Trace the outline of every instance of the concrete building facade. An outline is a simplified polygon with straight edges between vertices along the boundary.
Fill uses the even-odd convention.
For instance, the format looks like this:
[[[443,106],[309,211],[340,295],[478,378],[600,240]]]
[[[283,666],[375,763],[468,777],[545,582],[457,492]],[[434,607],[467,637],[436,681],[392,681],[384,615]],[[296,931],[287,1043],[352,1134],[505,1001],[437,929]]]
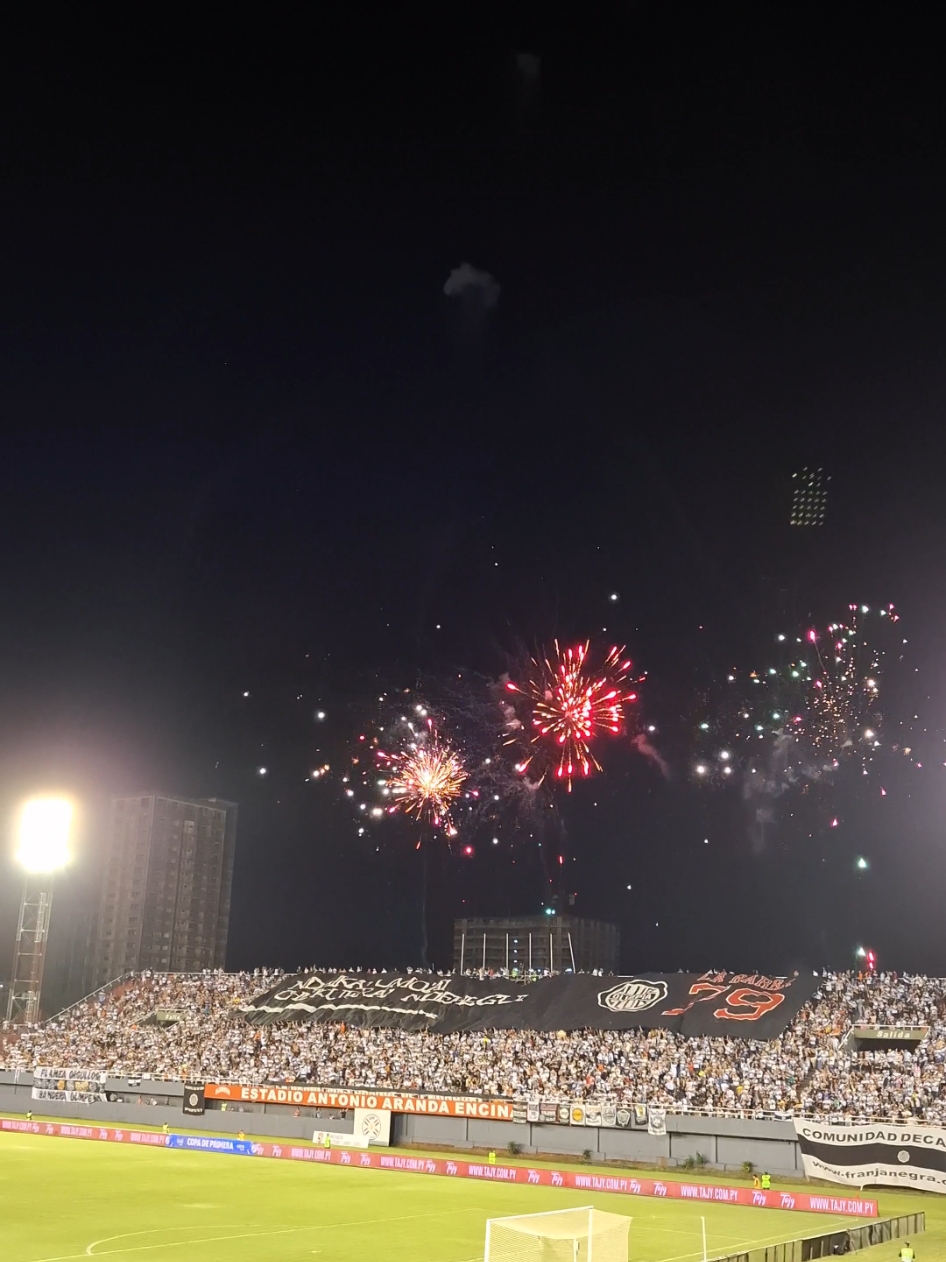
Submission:
[[[126,972],[146,969],[187,972],[224,967],[229,922],[230,902],[238,805],[218,799],[192,799],[152,793],[112,799],[105,848],[101,890],[88,981],[91,990]]]

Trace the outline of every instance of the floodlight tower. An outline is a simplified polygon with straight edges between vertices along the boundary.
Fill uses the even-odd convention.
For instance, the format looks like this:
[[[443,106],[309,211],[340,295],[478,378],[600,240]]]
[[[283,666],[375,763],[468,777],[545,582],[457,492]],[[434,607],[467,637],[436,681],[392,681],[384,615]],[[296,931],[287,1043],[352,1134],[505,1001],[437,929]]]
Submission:
[[[51,908],[53,876],[70,861],[69,839],[73,810],[71,803],[61,798],[42,798],[28,801],[20,812],[15,860],[25,873],[17,928],[14,963],[7,1010],[7,1021],[15,1025],[35,1023],[39,1019],[40,999]]]

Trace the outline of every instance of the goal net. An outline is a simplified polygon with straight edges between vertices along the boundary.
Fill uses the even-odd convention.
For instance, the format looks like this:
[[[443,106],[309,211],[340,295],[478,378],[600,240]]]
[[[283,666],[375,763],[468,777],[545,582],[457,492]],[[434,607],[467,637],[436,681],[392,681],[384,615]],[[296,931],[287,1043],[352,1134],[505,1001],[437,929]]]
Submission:
[[[630,1218],[589,1207],[487,1220],[486,1229],[485,1262],[627,1262]]]

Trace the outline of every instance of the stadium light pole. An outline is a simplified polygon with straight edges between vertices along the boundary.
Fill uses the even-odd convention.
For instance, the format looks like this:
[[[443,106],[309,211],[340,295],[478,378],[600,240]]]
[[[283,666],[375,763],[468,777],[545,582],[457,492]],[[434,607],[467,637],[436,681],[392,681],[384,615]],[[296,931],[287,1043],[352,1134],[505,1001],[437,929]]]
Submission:
[[[38,1019],[51,907],[54,874],[67,865],[70,859],[69,845],[73,808],[68,800],[60,798],[38,798],[24,803],[18,821],[15,861],[25,874],[17,927],[14,962],[7,1007],[7,1021],[15,1025],[35,1023]]]

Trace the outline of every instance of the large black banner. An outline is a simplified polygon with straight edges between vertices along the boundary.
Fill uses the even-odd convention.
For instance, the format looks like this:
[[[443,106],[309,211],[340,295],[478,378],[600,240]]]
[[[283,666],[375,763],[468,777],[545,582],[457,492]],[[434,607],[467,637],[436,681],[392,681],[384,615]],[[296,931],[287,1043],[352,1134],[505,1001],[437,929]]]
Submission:
[[[714,1035],[768,1040],[778,1036],[817,989],[818,979],[808,974],[782,978],[761,975],[708,972],[704,974],[641,974],[629,977],[566,974],[529,983],[500,979],[414,974],[303,974],[284,979],[280,986],[255,1000],[243,1011],[256,1024],[277,1020],[343,1022],[350,1025],[447,1032],[460,1030],[519,1029],[542,1030],[668,1028],[687,1036]]]

